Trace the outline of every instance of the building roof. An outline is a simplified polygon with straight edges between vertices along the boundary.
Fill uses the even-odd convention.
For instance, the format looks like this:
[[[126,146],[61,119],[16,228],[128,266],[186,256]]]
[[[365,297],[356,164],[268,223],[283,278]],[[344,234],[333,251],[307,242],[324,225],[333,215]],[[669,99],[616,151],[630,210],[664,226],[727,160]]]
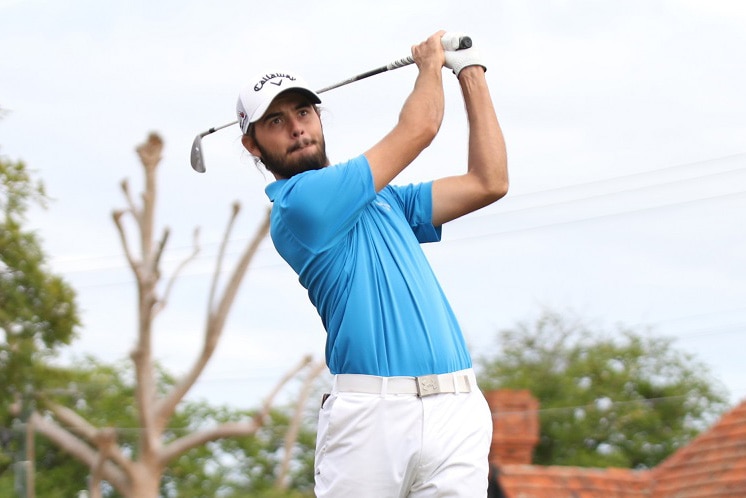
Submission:
[[[685,447],[680,449],[651,471],[651,497],[656,498],[685,498],[746,497],[746,400],[725,415],[709,430],[701,434]]]
[[[609,498],[648,498],[646,471],[635,471],[627,469],[599,469],[575,467],[522,465],[505,465],[498,468],[498,481],[506,498],[594,498],[598,497]]]
[[[613,468],[600,469],[562,466],[538,466],[525,462],[507,460],[516,452],[502,451],[498,454],[493,447],[491,458],[496,487],[493,496],[503,498],[740,498],[746,497],[746,399],[709,429],[701,434],[688,445],[680,449],[652,470],[636,470]],[[499,434],[506,426],[496,419],[493,446],[506,443],[505,437]],[[494,403],[508,400],[509,396],[503,391],[499,397],[485,393],[495,410]],[[525,400],[527,394],[521,390],[514,399]],[[527,422],[523,426],[534,427]],[[514,400],[510,406],[515,407]]]

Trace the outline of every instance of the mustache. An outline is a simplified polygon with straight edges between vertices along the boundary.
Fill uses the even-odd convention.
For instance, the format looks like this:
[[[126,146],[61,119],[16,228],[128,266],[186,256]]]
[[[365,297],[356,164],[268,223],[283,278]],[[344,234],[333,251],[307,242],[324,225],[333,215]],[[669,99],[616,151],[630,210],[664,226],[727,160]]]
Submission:
[[[287,153],[289,154],[294,152],[307,146],[316,144],[315,140],[308,138],[303,138],[292,145],[288,148]]]

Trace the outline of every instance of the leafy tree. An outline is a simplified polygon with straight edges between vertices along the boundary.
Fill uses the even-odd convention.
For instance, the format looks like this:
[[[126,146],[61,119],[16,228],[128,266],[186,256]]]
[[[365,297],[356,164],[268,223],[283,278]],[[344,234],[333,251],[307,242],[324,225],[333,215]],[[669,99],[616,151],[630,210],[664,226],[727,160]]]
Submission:
[[[74,292],[64,280],[49,270],[41,241],[35,232],[26,229],[28,209],[34,205],[45,207],[48,200],[42,181],[34,178],[23,162],[15,162],[0,156],[0,390],[0,479],[11,480],[7,475],[12,462],[22,457],[23,438],[19,436],[15,427],[28,416],[28,394],[37,391],[56,371],[46,363],[55,356],[57,349],[70,343],[75,336],[79,321]]]
[[[276,408],[270,415],[270,420],[257,433],[255,438],[244,438],[224,441],[221,447],[222,452],[231,454],[234,462],[234,472],[241,477],[236,483],[233,497],[252,496],[278,497],[283,496],[304,496],[303,493],[312,495],[314,479],[313,462],[315,443],[315,429],[309,422],[303,426],[295,442],[293,452],[293,464],[288,476],[289,483],[284,490],[279,488],[277,483],[278,473],[284,453],[284,440],[290,426],[293,407]]]
[[[130,208],[113,214],[128,258],[138,282],[139,337],[130,365],[106,366],[91,358],[69,369],[54,368],[49,362],[56,348],[72,341],[78,322],[73,291],[59,278],[46,271],[44,254],[35,233],[22,230],[28,208],[33,202],[43,206],[47,200],[42,183],[34,180],[23,164],[0,160],[0,327],[6,341],[0,343],[0,467],[0,497],[14,494],[14,475],[7,471],[13,461],[36,454],[35,488],[38,495],[51,498],[75,496],[79,490],[90,487],[92,496],[129,496],[196,497],[238,494],[249,488],[268,496],[302,496],[290,488],[307,487],[314,477],[308,465],[309,440],[312,454],[313,435],[306,429],[292,431],[310,382],[319,375],[323,362],[313,366],[309,357],[280,382],[261,408],[251,411],[216,408],[182,399],[212,355],[239,285],[258,244],[267,232],[267,217],[247,246],[222,295],[216,291],[221,264],[219,260],[210,296],[210,311],[203,350],[188,373],[177,381],[159,369],[151,357],[152,320],[165,305],[174,277],[162,294],[156,288],[160,278],[159,262],[168,238],[167,228],[158,244],[154,242],[155,174],[162,146],[160,138],[153,134],[138,150],[146,175],[146,188],[141,209],[132,200],[125,181],[122,186]],[[280,387],[306,366],[312,365],[297,407],[271,411],[271,402]],[[141,254],[139,259],[130,249],[121,220],[125,214],[133,216],[139,229]],[[287,450],[292,448],[293,466],[285,467]],[[235,204],[226,239],[239,209]],[[245,474],[236,472],[236,462],[241,460]],[[24,447],[35,429],[40,435]],[[18,426],[18,417],[28,424]]]
[[[650,468],[687,443],[726,409],[724,388],[711,377],[708,369],[689,354],[676,350],[670,338],[657,337],[624,327],[612,334],[592,331],[580,321],[575,321],[546,310],[532,325],[520,324],[515,328],[499,332],[500,354],[479,359],[482,388],[486,390],[502,388],[527,389],[540,401],[540,440],[535,450],[534,463],[541,465],[568,465],[598,467]]]
[[[156,318],[168,303],[171,290],[180,272],[199,252],[197,233],[193,252],[176,269],[166,282],[162,282],[161,261],[171,232],[166,228],[156,237],[155,217],[157,194],[157,168],[162,158],[163,140],[154,132],[136,150],[143,166],[145,185],[139,204],[131,194],[126,180],[121,185],[128,207],[112,214],[127,261],[135,277],[137,289],[137,323],[136,344],[130,355],[132,369],[131,396],[124,405],[121,398],[111,399],[129,419],[126,426],[108,410],[88,411],[84,402],[94,404],[89,396],[71,405],[45,395],[36,396],[37,408],[29,418],[37,432],[90,468],[90,498],[110,497],[113,490],[128,498],[155,498],[159,496],[213,496],[213,482],[202,479],[188,492],[180,489],[177,480],[163,480],[172,467],[179,462],[188,469],[188,454],[205,459],[201,448],[226,439],[253,436],[267,420],[275,396],[286,383],[306,368],[307,384],[319,374],[323,363],[313,365],[310,357],[304,359],[281,380],[256,414],[225,422],[184,429],[181,409],[187,405],[185,397],[210,361],[222,334],[226,321],[250,262],[269,229],[268,211],[264,214],[254,235],[245,246],[238,260],[220,286],[226,246],[241,206],[235,202],[218,256],[207,300],[207,315],[202,331],[203,343],[184,375],[166,383],[154,360],[153,341]],[[133,222],[134,230],[125,228],[125,219]],[[107,398],[107,393],[101,393],[97,405]],[[137,428],[130,432],[122,432],[121,427]]]
[[[235,498],[249,496],[281,498],[304,498],[299,489],[309,490],[313,479],[312,458],[292,465],[289,490],[281,490],[275,484],[285,437],[295,406],[273,408],[266,416],[265,424],[253,435],[216,440],[193,448],[176,459],[164,470],[157,496],[164,498]],[[140,432],[134,400],[134,374],[131,362],[123,361],[110,365],[102,363],[93,357],[87,356],[49,378],[44,390],[35,394],[49,404],[72,407],[78,416],[99,427],[99,439],[113,433],[122,452],[132,454],[138,452],[138,439]],[[35,441],[36,466],[35,485],[36,495],[45,498],[68,498],[89,487],[91,469],[81,461],[70,457],[45,436],[36,436]],[[214,407],[202,401],[184,400],[164,432],[164,444],[168,444],[184,436],[209,427],[251,420],[262,415],[260,410],[246,410],[227,407]],[[308,423],[302,429],[294,446],[296,454],[313,456],[314,431]],[[158,367],[156,377],[157,391],[165,392],[174,386],[176,379]],[[0,496],[14,496],[14,476],[9,472],[0,478]],[[101,497],[118,498],[124,496],[108,483],[102,483]],[[16,436],[23,438],[25,430],[18,430]]]

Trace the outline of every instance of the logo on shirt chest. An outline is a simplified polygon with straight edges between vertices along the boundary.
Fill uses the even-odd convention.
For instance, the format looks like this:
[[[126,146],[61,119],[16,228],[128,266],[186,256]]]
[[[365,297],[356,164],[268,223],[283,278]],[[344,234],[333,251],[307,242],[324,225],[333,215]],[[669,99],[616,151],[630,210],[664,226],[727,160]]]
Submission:
[[[391,211],[391,209],[392,209],[390,205],[384,201],[380,200],[376,200],[375,203],[378,206],[387,211]]]

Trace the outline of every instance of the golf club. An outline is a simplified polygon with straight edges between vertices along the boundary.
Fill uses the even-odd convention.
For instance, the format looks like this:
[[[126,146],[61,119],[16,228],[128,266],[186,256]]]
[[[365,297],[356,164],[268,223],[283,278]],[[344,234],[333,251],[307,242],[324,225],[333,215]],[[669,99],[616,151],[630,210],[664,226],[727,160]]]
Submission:
[[[316,92],[318,94],[385,72],[391,70],[396,69],[410,65],[414,63],[414,59],[409,56],[372,70],[357,75],[321,89]],[[191,165],[194,170],[200,173],[206,172],[202,150],[202,138],[217,131],[233,125],[237,124],[239,120],[236,120],[221,126],[213,127],[197,135],[194,140],[191,151]],[[467,49],[472,46],[472,41],[470,37],[455,34],[451,35],[447,33],[442,36],[442,43],[445,50],[458,50]]]

